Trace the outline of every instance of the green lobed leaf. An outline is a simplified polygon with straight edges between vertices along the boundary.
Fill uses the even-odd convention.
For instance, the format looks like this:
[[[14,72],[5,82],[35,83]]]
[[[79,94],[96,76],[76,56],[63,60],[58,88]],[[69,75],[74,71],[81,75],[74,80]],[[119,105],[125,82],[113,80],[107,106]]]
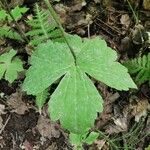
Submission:
[[[115,88],[119,90],[129,90],[129,88],[136,88],[136,86],[134,82],[132,80],[128,72],[127,68],[126,68],[118,62],[116,62],[117,57],[117,53],[115,51],[108,47],[107,46],[106,42],[97,37],[98,38],[90,39],[85,39],[82,43],[82,47],[80,47],[80,52],[78,55],[77,59],[77,63],[80,67],[83,70],[91,76],[100,81],[113,88]],[[77,46],[81,43],[75,43],[76,49],[79,47]]]
[[[16,50],[15,52],[13,49],[11,50],[7,53],[5,53],[0,56],[0,80],[4,75],[4,78],[10,82],[11,84],[16,78],[17,80],[18,72],[23,71],[22,62],[18,57],[17,59],[17,57],[13,59],[13,58],[16,54]]]
[[[117,57],[117,53],[110,48],[108,48],[105,41],[98,38],[90,39],[86,39],[82,40],[79,36],[67,36],[67,40],[73,49],[75,53],[77,61],[75,66],[74,60],[66,44],[49,41],[45,44],[39,45],[37,49],[34,53],[31,58],[31,66],[27,72],[27,76],[25,80],[23,85],[23,89],[29,94],[35,95],[41,92],[50,86],[53,82],[59,78],[64,75],[60,83],[57,88],[52,95],[49,104],[49,109],[50,115],[52,120],[57,120],[59,119],[63,127],[69,130],[73,133],[78,134],[85,133],[94,125],[94,121],[97,115],[97,112],[102,112],[102,99],[95,87],[89,78],[86,73],[90,75],[100,81],[110,86],[119,90],[127,90],[130,88],[136,88],[136,86],[130,77],[128,73],[126,68],[116,61]]]
[[[87,77],[85,73],[81,71],[79,67],[73,67],[64,77],[55,91],[51,97],[51,99],[49,102],[49,110],[51,117],[52,120],[56,120],[60,119],[61,123],[64,128],[68,129],[72,132],[78,134],[84,133],[90,129],[90,127],[94,126],[94,120],[97,116],[97,112],[101,112],[102,110],[102,99],[95,87],[88,77]]]
[[[23,90],[27,91],[28,94],[36,95],[36,94],[40,93],[50,86],[52,83],[65,74],[68,70],[74,63],[74,61],[69,49],[66,44],[62,43],[53,43],[52,41],[48,41],[48,42],[44,44],[40,44],[37,48],[37,49],[34,53],[31,58],[31,66],[27,72],[25,81],[24,82],[23,86]]]

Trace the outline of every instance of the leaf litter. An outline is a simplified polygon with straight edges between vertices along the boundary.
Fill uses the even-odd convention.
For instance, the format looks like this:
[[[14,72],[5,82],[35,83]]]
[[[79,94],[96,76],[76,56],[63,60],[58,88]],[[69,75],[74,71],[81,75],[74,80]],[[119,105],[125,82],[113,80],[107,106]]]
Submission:
[[[96,123],[95,127],[106,132],[109,128],[110,130],[108,134],[114,134],[123,133],[130,129],[132,125],[131,121],[135,119],[136,121],[140,122],[141,119],[143,119],[143,114],[146,119],[145,123],[145,127],[141,132],[143,137],[145,133],[149,132],[150,119],[149,114],[149,99],[142,98],[138,98],[138,100],[133,102],[128,101],[128,105],[122,105],[123,107],[127,107],[127,109],[118,110],[117,107],[121,107],[118,103],[118,99],[121,101],[125,101],[126,93],[123,97],[121,96],[122,92],[119,92],[119,96],[115,98],[110,102],[111,97],[109,100],[105,99],[104,106],[104,110],[106,107],[105,115],[101,115],[96,121],[100,123],[99,125]],[[79,29],[84,29],[83,35],[87,34],[87,25],[83,20],[87,17],[85,17],[87,12],[86,10],[93,2],[88,2],[84,7],[80,2],[79,4],[80,6],[76,5],[77,2],[71,7],[76,6],[75,12],[71,12],[67,7],[63,1],[60,1],[61,4],[59,8],[63,7],[66,9],[64,13],[62,10],[62,14],[64,20],[63,22],[67,23],[66,20],[70,21],[67,26],[71,26],[67,28],[74,32],[75,32]],[[139,32],[137,28],[131,27],[133,25],[133,21],[130,12],[123,9],[124,13],[117,18],[122,19],[121,23],[124,27],[120,29],[125,33],[123,35],[113,34],[113,38],[111,40],[107,40],[110,42],[110,45],[115,45],[116,47],[118,41],[114,38],[116,37],[120,40],[121,38],[125,36],[130,38],[129,42],[133,42],[135,45],[139,45],[141,42],[141,38],[139,38]],[[18,94],[14,93],[8,98],[11,100],[8,105],[11,109],[10,113],[16,112],[19,115],[23,115],[27,112],[31,112],[29,108],[22,98],[24,98]],[[107,9],[101,6],[97,7],[101,10],[101,14],[105,13],[105,17],[109,16],[107,19],[112,21],[114,27],[116,23],[113,19],[117,16],[115,16],[118,12],[122,14],[121,10],[117,8],[117,4],[120,4],[120,1],[113,0],[108,6],[108,1],[102,1],[103,5],[107,3]],[[54,123],[51,127],[52,123],[47,120],[47,117],[44,116],[44,122],[48,125],[50,124],[51,129],[45,126],[49,132],[51,136],[45,136],[46,140],[53,139],[53,135],[58,139],[63,136],[59,133],[55,132],[55,127]],[[112,36],[109,34],[113,32],[110,31],[108,34],[109,28],[106,33],[102,27],[97,27],[94,22],[90,28],[90,34],[96,34],[94,33],[100,34],[109,39]],[[36,142],[41,139],[39,138],[33,145],[29,142],[33,140],[25,139],[24,142],[24,146],[32,148],[39,149],[40,145],[39,147]],[[53,142],[53,140],[51,144],[44,149],[51,150],[49,149],[55,150],[60,149],[58,142]],[[108,142],[109,141],[105,140],[105,139],[99,142],[101,146],[103,145],[102,149],[109,149]],[[6,109],[10,110],[7,105],[3,105],[1,111],[1,115],[8,115]],[[127,55],[128,60],[128,55],[133,49],[130,44],[127,54],[121,54],[121,58]],[[114,93],[117,92],[106,87],[107,90],[102,90],[100,91],[108,94],[110,91]],[[148,145],[150,138],[144,138],[146,142],[143,144],[137,146],[142,149],[141,145]],[[143,4],[144,9],[148,10],[147,0],[144,0],[142,6]],[[127,34],[129,33],[124,30],[129,27],[129,28],[133,28],[133,33],[131,30],[131,35]],[[22,110],[16,109],[14,102],[18,104],[18,108],[23,106]],[[40,127],[36,127],[40,133],[40,137],[43,133],[39,130],[44,130]],[[4,139],[2,146],[9,145]],[[98,0],[93,1],[98,4],[102,2]],[[109,25],[107,21],[100,18],[105,22],[104,28],[106,24]],[[111,7],[113,7],[116,9],[111,9],[111,11],[106,10]],[[16,101],[17,96],[22,102]],[[28,101],[33,100],[33,98],[28,98]],[[16,94],[16,98],[10,98],[11,96],[15,97]],[[20,2],[26,4],[29,2]],[[147,15],[149,14],[144,12],[142,13]],[[114,18],[108,18],[113,15]],[[95,27],[95,25],[97,30],[93,31]],[[31,132],[34,134],[37,132],[33,131]],[[73,22],[75,17],[76,21],[77,22]],[[65,141],[64,138],[60,143]],[[100,125],[103,121],[104,125]],[[110,129],[110,124],[113,128]],[[138,37],[139,41],[135,38]],[[40,119],[41,115],[37,118]],[[148,85],[145,82],[144,85]],[[128,98],[131,96],[127,96],[127,100]],[[30,132],[30,128],[27,132]],[[11,140],[7,140],[10,142],[11,144]],[[11,149],[8,147],[5,149]],[[97,148],[93,147],[94,150]],[[71,16],[73,18],[68,18]],[[132,57],[132,54],[129,55]],[[67,14],[71,14],[70,16]],[[118,22],[120,23],[120,19]],[[116,26],[118,27],[118,23]],[[126,53],[126,51],[122,52]],[[101,117],[103,117],[102,121]],[[41,122],[40,120],[37,122]],[[108,125],[106,129],[106,125]],[[54,130],[53,132],[52,134],[52,130]],[[61,146],[63,147],[63,143]],[[142,31],[143,33],[143,28]],[[116,105],[117,102],[117,106]]]

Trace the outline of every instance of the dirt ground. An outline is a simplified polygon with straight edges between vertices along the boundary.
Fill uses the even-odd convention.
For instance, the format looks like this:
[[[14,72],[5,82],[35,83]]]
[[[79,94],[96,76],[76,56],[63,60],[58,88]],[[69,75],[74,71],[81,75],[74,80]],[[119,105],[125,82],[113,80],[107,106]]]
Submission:
[[[99,36],[105,39],[110,47],[116,50],[118,54],[118,61],[122,62],[129,59],[134,58],[140,55],[147,54],[150,52],[150,47],[145,43],[148,39],[147,32],[150,32],[150,0],[130,0],[131,8],[127,0],[61,0],[58,2],[54,1],[53,5],[56,11],[59,15],[63,26],[68,33],[77,34],[83,37]],[[59,123],[60,122],[51,122],[48,116],[47,105],[44,106],[41,114],[40,115],[34,101],[35,97],[26,95],[26,93],[21,91],[21,86],[24,79],[24,74],[21,74],[19,79],[11,84],[4,80],[0,80],[0,150],[69,150],[73,149],[68,140],[68,131],[64,131]],[[93,79],[93,81],[98,90],[101,91],[104,101],[104,111],[96,118],[94,130],[95,128],[101,132],[101,136],[91,145],[84,144],[84,150],[108,150],[110,149],[115,150],[143,150],[150,145],[150,93],[149,86],[147,82],[143,84],[136,90],[131,90],[127,92],[121,92],[111,88]],[[0,48],[1,53],[10,46],[17,47],[19,53],[18,54],[25,63],[24,67],[28,68],[27,62],[29,56],[27,52],[21,50],[26,49],[26,45],[21,45],[9,39],[5,39],[1,45]],[[34,6],[37,1],[36,0],[10,0],[12,1],[8,4],[13,7],[17,5],[25,6],[31,9],[28,12],[19,23],[26,31],[28,28],[23,20],[34,14]],[[38,1],[41,8],[45,8],[44,1]],[[138,17],[136,18],[133,13],[132,8]],[[52,85],[53,89],[55,89],[57,85]]]

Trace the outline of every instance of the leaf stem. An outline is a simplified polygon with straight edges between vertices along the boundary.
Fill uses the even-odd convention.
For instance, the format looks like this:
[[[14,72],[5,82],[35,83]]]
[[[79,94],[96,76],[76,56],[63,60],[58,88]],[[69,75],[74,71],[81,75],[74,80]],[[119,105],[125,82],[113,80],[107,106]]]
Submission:
[[[69,48],[74,58],[76,64],[76,57],[74,52],[73,49],[69,43],[67,39],[63,28],[59,20],[58,16],[50,3],[49,0],[44,0],[47,6],[49,11],[53,18],[60,30],[63,37],[64,37],[65,41]]]
[[[129,7],[131,10],[133,14],[135,21],[136,24],[140,23],[139,22],[138,18],[134,10],[133,11],[133,7],[132,7],[130,2],[128,1],[130,0],[127,0],[127,2],[129,6]]]

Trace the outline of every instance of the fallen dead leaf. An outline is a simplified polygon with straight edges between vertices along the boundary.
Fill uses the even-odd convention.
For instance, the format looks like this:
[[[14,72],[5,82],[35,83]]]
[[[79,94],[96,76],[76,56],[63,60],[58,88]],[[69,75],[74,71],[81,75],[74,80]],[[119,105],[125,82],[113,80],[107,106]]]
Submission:
[[[97,148],[99,149],[97,150],[101,150],[105,144],[106,142],[106,140],[97,140],[97,141],[93,143],[95,143]]]
[[[139,121],[142,116],[146,116],[147,115],[147,111],[150,110],[150,105],[147,98],[143,98],[145,99],[138,99],[137,102],[136,101],[133,105],[132,103],[130,107],[132,111],[131,114],[135,117],[135,121],[138,122],[139,122]]]
[[[22,149],[27,150],[33,150],[33,145],[27,140],[25,140],[23,144],[23,146],[21,146]]]
[[[138,45],[143,43],[144,41],[143,35],[145,34],[144,26],[140,24],[139,24],[135,25],[135,26],[133,30],[131,30],[131,37],[134,44]]]
[[[126,107],[122,110],[124,111],[122,113],[118,107],[117,105],[115,108],[114,106],[114,111],[115,113],[113,119],[113,121],[114,123],[107,126],[106,127],[106,132],[110,134],[124,132],[128,130],[128,109],[130,108]]]
[[[107,93],[107,96],[106,94],[105,96],[104,111],[101,113],[97,120],[96,126],[98,129],[102,128],[106,125],[107,125],[110,120],[111,120],[112,116],[112,105],[120,96],[118,92],[117,94],[117,92],[113,94],[111,93],[108,94],[108,92],[106,92],[106,91],[105,86],[103,90],[101,88],[101,91],[105,91],[104,93]]]
[[[12,112],[16,112],[18,114],[24,114],[26,110],[27,111],[28,111],[28,107],[27,106],[22,100],[22,93],[18,91],[15,93],[11,94],[7,102],[10,107],[13,108]]]
[[[58,150],[57,144],[53,142],[46,150]]]
[[[145,10],[150,10],[150,0],[143,0],[143,6]]]
[[[67,13],[69,10],[69,8],[68,7],[63,5],[64,4],[56,4],[55,7],[56,12],[59,14],[61,23],[64,24],[66,22],[67,18]]]
[[[120,20],[121,24],[125,26],[127,29],[129,26],[131,21],[129,15],[127,14],[125,14],[121,16]]]
[[[84,0],[76,0],[73,2],[75,2],[71,8],[71,9],[72,12],[76,11],[80,11],[85,5],[86,7],[86,1]]]
[[[0,149],[4,149],[2,148],[6,145],[4,140],[2,136],[0,136]]]
[[[55,124],[50,122],[50,119],[45,117],[46,116],[42,116],[42,114],[39,118],[38,122],[37,123],[37,128],[39,132],[42,136],[42,137],[46,137],[50,139],[53,137],[58,138],[59,138],[60,134],[60,131],[55,128]]]
[[[2,114],[6,114],[5,109],[5,105],[0,104],[0,116]]]
[[[115,124],[109,125],[106,130],[106,133],[110,134],[123,132],[127,131],[127,125],[125,123],[126,119],[124,118],[120,119],[122,118],[117,118],[119,119],[114,120]]]

